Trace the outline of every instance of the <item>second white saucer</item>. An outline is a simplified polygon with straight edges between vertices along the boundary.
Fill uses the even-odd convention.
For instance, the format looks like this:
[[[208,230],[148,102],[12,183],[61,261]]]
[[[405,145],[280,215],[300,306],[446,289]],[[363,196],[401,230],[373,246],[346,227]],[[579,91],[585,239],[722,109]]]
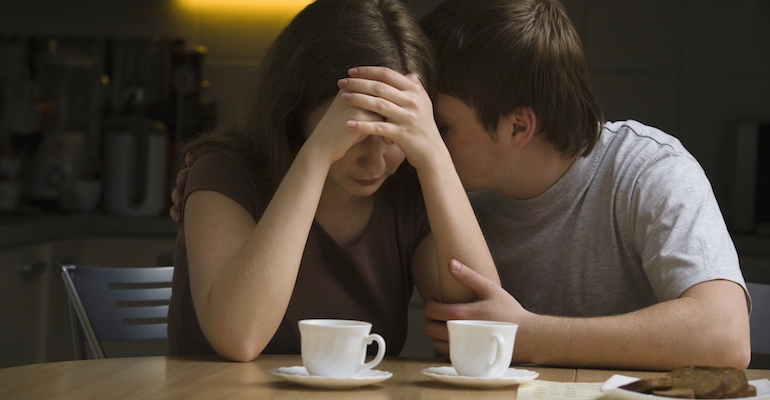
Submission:
[[[441,367],[432,367],[423,369],[422,373],[430,378],[456,386],[475,388],[500,388],[534,380],[540,375],[536,372],[522,369],[508,368],[502,376],[490,378],[491,377],[475,377],[459,376],[453,367],[449,366],[443,366]]]
[[[269,372],[274,375],[288,381],[311,387],[330,389],[346,389],[359,387],[369,385],[383,381],[392,377],[392,372],[373,370],[366,371],[358,375],[351,377],[325,377],[310,375],[304,366],[293,366],[271,369]]]

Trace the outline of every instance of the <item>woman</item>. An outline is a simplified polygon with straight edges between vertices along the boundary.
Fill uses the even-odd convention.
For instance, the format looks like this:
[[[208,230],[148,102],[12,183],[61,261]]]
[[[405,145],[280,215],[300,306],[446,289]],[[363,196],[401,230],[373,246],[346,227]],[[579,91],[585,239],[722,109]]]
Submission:
[[[297,15],[268,50],[260,66],[255,86],[237,123],[198,138],[185,147],[183,153],[200,153],[187,178],[183,202],[184,218],[177,241],[173,293],[169,313],[169,343],[171,355],[217,353],[230,360],[250,361],[262,353],[300,353],[298,320],[306,318],[337,318],[367,320],[386,340],[389,355],[398,355],[406,338],[407,306],[414,284],[424,299],[466,300],[474,296],[443,273],[451,258],[472,261],[478,271],[499,282],[489,251],[433,119],[431,101],[424,88],[432,86],[434,79],[433,52],[412,15],[399,0],[317,0]],[[386,96],[391,101],[375,98],[379,88],[354,79],[356,73],[370,74],[381,73],[383,82],[399,90]],[[377,126],[378,136],[356,133],[364,127]],[[346,85],[357,88],[355,96],[343,90]],[[361,65],[387,67],[372,69]]]

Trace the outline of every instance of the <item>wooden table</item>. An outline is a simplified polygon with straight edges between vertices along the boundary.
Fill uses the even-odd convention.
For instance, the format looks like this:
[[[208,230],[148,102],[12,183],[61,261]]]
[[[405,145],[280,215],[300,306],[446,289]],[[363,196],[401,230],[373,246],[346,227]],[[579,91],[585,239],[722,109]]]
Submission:
[[[247,399],[251,400],[274,399],[373,399],[377,400],[402,399],[446,400],[459,399],[514,399],[517,391],[515,387],[486,390],[457,388],[431,379],[420,373],[423,368],[448,365],[444,360],[411,358],[387,358],[375,369],[393,372],[393,377],[381,383],[351,390],[330,390],[309,388],[285,381],[269,373],[272,368],[301,365],[301,357],[292,355],[263,355],[251,363],[228,362],[218,357],[143,357],[74,361],[27,365],[0,369],[0,399]],[[641,377],[656,376],[657,372],[631,372],[600,370],[530,367],[519,367],[536,371],[540,374],[535,383],[554,385],[588,385],[579,387],[594,389],[615,373]],[[749,370],[746,375],[751,379],[770,378],[770,370]],[[538,398],[530,393],[518,398]],[[520,394],[524,394],[525,385],[521,385]],[[590,384],[582,384],[573,382],[595,382]]]

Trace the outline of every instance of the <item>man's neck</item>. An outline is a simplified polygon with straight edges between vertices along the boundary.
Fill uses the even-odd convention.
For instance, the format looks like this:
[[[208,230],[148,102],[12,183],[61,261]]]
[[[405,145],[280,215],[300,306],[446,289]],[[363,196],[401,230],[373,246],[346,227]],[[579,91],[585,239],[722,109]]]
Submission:
[[[539,137],[535,137],[527,144],[527,148],[523,151],[521,157],[515,161],[515,165],[511,170],[508,181],[504,186],[498,187],[498,191],[509,197],[519,200],[524,200],[536,197],[547,191],[551,187],[565,174],[577,157],[566,158],[554,148],[551,144],[544,141]]]

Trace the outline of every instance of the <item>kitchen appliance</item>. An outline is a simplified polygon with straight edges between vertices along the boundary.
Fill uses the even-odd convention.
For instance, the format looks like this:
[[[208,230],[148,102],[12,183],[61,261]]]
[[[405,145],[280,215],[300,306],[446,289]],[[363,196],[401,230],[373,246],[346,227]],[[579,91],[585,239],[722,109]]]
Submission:
[[[749,122],[738,124],[735,133],[736,148],[733,187],[733,210],[730,228],[733,232],[765,234],[770,234],[770,123]]]
[[[89,142],[87,126],[94,113],[95,103],[99,101],[94,95],[94,89],[101,85],[94,67],[94,61],[92,57],[77,53],[56,52],[41,56],[40,78],[42,95],[52,105],[53,119],[42,135],[41,141],[36,152],[26,196],[32,204],[47,209],[69,209],[68,204],[76,182],[85,178],[90,169],[87,158]]]
[[[115,117],[106,123],[107,128],[105,137],[104,166],[104,203],[107,213],[117,216],[134,217],[146,217],[157,216],[165,211],[167,192],[167,155],[169,139],[164,124],[144,117],[134,117]]]
[[[30,184],[27,195],[31,204],[47,209],[67,209],[76,183],[84,177],[86,147],[84,131],[79,130],[54,130],[45,133],[37,150],[35,162],[33,166]]]

